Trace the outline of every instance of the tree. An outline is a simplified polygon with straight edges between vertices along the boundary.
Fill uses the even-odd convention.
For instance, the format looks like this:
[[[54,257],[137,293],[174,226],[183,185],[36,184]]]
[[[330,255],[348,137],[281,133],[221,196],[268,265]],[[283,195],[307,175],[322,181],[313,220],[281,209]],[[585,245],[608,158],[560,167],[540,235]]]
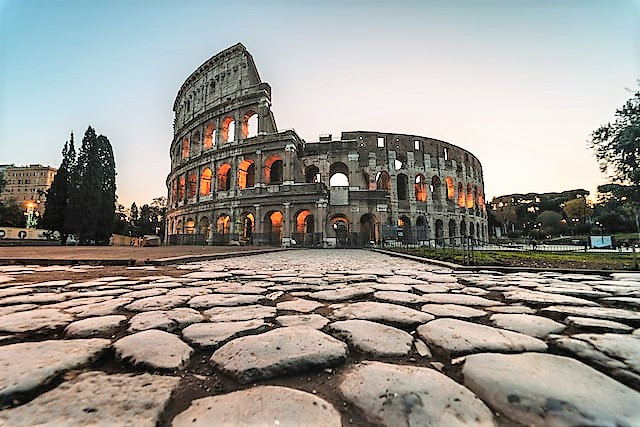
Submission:
[[[592,133],[590,143],[591,148],[595,150],[596,157],[599,162],[601,171],[609,174],[613,181],[622,185],[620,189],[625,191],[625,195],[633,207],[635,214],[636,227],[640,238],[640,90],[636,90],[632,96],[621,108],[616,111],[614,122],[602,126]]]
[[[69,231],[65,225],[65,214],[67,210],[69,202],[70,187],[72,184],[71,179],[76,159],[74,143],[74,136],[72,131],[70,141],[65,143],[62,153],[63,158],[61,164],[47,193],[45,204],[45,210],[42,222],[42,226],[47,229],[53,231],[57,231],[60,235],[62,245],[66,242]]]
[[[132,226],[135,226],[138,221],[140,218],[139,211],[138,213],[138,208],[135,202],[133,202],[130,209],[130,222]]]
[[[541,227],[544,232],[552,235],[560,232],[562,225],[562,215],[557,212],[553,211],[543,211],[537,216],[536,221]]]

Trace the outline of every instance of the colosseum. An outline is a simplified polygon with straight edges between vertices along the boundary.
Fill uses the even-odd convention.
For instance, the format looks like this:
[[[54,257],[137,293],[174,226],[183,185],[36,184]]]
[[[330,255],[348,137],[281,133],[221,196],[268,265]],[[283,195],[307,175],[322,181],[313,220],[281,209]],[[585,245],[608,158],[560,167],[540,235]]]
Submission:
[[[407,242],[432,245],[449,243],[458,244],[469,239],[484,241],[488,235],[481,163],[473,154],[452,144],[428,137],[370,131],[343,131],[339,140],[322,134],[317,141],[305,141],[293,130],[278,130],[271,108],[271,86],[261,80],[252,56],[242,44],[237,44],[211,57],[190,75],[179,90],[174,103],[174,135],[170,150],[171,171],[166,181],[169,199],[165,240],[171,244],[240,244],[329,247],[354,247],[391,242]]]

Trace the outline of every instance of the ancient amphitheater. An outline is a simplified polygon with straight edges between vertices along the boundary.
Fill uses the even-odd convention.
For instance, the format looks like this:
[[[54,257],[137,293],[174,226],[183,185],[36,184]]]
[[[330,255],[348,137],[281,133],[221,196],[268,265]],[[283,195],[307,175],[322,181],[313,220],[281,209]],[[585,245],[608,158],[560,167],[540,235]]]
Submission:
[[[180,89],[174,103],[174,135],[170,150],[171,171],[167,179],[169,206],[167,218],[167,242],[174,243],[222,244],[232,240],[256,244],[322,246],[361,246],[383,241],[405,241],[432,244],[447,242],[459,243],[464,237],[483,241],[488,236],[481,163],[473,154],[452,144],[428,137],[369,131],[344,131],[338,141],[328,135],[310,143],[302,139],[292,130],[279,131],[271,110],[271,87],[262,81],[252,57],[242,44],[237,44],[213,56],[190,75]]]

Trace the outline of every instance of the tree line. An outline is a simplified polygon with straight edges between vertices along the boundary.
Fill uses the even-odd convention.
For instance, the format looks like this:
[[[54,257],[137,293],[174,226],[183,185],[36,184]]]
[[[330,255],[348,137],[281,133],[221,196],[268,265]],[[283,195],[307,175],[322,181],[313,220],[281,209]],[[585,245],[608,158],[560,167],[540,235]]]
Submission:
[[[68,235],[76,235],[80,244],[108,244],[114,228],[116,193],[116,167],[112,148],[107,136],[97,134],[90,125],[84,135],[81,146],[77,155],[74,143],[74,135],[66,142],[62,151],[62,162],[47,194],[41,226],[49,230],[58,232],[62,243],[66,243]]]
[[[118,205],[116,212],[116,216],[114,228],[114,233],[134,237],[157,234],[163,239],[165,227],[165,218],[167,210],[167,197],[159,197],[153,199],[151,204],[143,204],[140,209],[134,201],[128,210],[122,205]]]

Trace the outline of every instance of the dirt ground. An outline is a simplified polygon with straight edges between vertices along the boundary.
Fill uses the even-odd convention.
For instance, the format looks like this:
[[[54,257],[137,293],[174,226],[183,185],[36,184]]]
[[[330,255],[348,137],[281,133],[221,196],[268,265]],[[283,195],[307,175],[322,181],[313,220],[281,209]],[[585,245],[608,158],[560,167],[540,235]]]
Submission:
[[[0,247],[0,259],[48,259],[67,260],[71,259],[86,260],[99,260],[134,259],[138,261],[151,260],[188,255],[211,254],[244,251],[269,248],[252,246],[171,246],[149,247],[87,246],[12,246],[10,247]]]

